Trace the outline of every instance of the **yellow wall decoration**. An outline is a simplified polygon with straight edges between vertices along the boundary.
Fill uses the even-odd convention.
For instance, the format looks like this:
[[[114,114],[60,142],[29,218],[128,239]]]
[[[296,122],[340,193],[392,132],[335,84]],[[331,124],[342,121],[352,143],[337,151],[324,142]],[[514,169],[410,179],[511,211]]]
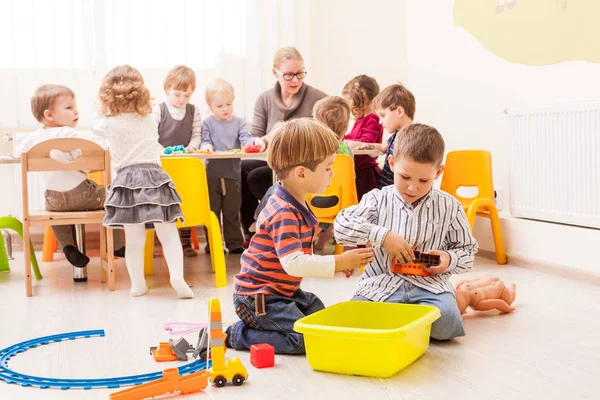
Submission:
[[[600,63],[600,0],[455,0],[454,9],[454,25],[462,27],[473,36],[485,47],[498,56],[511,62],[534,66],[555,64],[560,62],[580,60],[596,63]]]

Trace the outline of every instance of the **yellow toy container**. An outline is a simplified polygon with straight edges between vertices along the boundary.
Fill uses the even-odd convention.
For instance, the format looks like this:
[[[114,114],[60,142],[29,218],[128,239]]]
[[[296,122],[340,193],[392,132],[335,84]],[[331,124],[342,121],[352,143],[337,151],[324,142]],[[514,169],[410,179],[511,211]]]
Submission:
[[[373,302],[350,301],[340,303],[298,320],[293,329],[304,335],[308,362],[314,370],[337,373],[378,377],[390,377],[410,364],[422,355],[428,348],[432,323],[441,316],[439,309],[433,306]]]

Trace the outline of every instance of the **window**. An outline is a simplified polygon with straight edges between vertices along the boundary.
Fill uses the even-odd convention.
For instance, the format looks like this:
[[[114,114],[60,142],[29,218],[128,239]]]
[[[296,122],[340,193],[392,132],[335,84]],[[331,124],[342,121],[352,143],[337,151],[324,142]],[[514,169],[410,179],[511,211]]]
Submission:
[[[221,52],[244,57],[245,51],[246,0],[240,0],[0,0],[0,68],[21,69],[25,68],[42,69],[110,68],[115,65],[128,63],[138,68],[169,68],[177,64],[185,64],[193,68],[214,68]]]

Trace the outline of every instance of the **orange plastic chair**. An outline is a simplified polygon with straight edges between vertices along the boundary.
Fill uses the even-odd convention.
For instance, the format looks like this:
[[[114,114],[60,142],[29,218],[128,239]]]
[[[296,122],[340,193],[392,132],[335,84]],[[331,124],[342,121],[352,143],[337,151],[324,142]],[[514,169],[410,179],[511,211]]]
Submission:
[[[317,217],[320,222],[333,224],[336,217],[340,211],[358,203],[356,187],[353,157],[342,154],[337,154],[332,167],[334,175],[330,184],[327,188],[324,193],[317,195],[307,195],[307,202]],[[336,245],[334,254],[341,254],[344,246]],[[336,203],[332,205],[328,204],[329,202]]]
[[[494,192],[492,174],[492,161],[490,152],[477,150],[467,150],[449,152],[446,159],[446,164],[441,183],[441,189],[455,197],[464,207],[471,229],[473,229],[476,215],[490,219],[498,264],[507,264],[507,259],[503,242],[499,217],[494,200]],[[457,190],[461,187],[478,187],[478,195],[472,198],[465,198],[458,195]]]
[[[54,261],[54,254],[57,250],[58,246],[58,242],[50,226],[46,226],[44,232],[43,243],[42,262],[50,262]],[[88,173],[88,178],[98,184],[104,186],[104,177],[102,171],[97,171]]]
[[[171,177],[182,200],[182,211],[185,219],[184,223],[177,222],[177,227],[193,227],[199,225],[203,225],[207,228],[212,268],[216,276],[216,287],[223,287],[227,285],[226,266],[220,226],[216,214],[211,211],[209,199],[205,165],[200,159],[188,157],[163,157],[161,161],[164,171]],[[146,275],[151,275],[153,268],[154,240],[154,231],[147,230],[144,270]]]

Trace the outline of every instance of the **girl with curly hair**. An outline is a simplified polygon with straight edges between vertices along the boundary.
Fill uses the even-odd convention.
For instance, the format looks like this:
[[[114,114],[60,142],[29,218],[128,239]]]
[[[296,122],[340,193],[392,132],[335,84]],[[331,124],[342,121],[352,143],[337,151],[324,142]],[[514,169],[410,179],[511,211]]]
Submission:
[[[131,66],[123,65],[112,69],[104,78],[99,91],[102,114],[95,117],[92,126],[92,132],[105,137],[109,140],[113,167],[117,173],[109,188],[109,192],[105,202],[106,214],[104,220],[104,226],[124,229],[127,244],[125,258],[132,285],[131,296],[143,296],[147,291],[143,268],[144,261],[145,229],[154,228],[161,243],[169,269],[171,283],[179,298],[193,298],[193,293],[183,278],[183,254],[176,225],[176,220],[184,220],[180,206],[181,200],[169,176],[162,170],[160,159],[163,149],[158,140],[157,124],[150,114],[152,110],[150,92],[145,86],[141,73]]]

